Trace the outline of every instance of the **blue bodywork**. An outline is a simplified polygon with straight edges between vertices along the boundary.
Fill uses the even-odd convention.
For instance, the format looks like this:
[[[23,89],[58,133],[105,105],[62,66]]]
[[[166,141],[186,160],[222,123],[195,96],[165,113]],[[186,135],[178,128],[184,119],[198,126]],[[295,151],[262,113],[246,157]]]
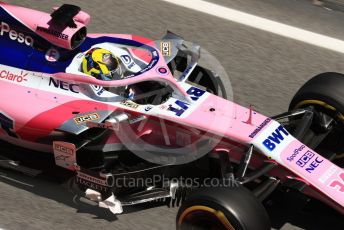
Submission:
[[[109,37],[90,38],[86,37],[83,43],[77,48],[73,50],[69,50],[57,47],[53,45],[48,41],[38,35],[19,21],[0,6],[0,23],[5,23],[10,26],[10,30],[15,30],[18,34],[21,33],[26,36],[30,36],[33,40],[33,47],[26,44],[18,42],[18,40],[11,39],[8,32],[0,32],[0,63],[6,65],[30,71],[49,73],[65,72],[65,69],[71,64],[72,60],[78,53],[86,51],[95,44],[107,42],[131,46],[144,48],[148,50],[152,53],[152,58],[151,63],[147,64],[152,68],[159,61],[159,56],[155,48],[133,40],[119,38]],[[57,62],[50,62],[46,60],[45,55],[47,50],[53,48],[59,51],[60,57]],[[137,74],[143,73],[141,72]]]

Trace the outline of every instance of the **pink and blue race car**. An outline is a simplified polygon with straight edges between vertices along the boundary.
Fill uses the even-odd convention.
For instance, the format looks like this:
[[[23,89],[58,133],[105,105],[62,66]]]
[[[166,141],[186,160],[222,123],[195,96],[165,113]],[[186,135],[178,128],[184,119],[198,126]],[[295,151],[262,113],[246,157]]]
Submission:
[[[318,75],[302,86],[293,99],[288,112],[272,117],[267,117],[250,108],[246,108],[226,99],[228,93],[222,77],[199,64],[200,46],[185,41],[169,31],[159,42],[134,35],[112,34],[87,34],[86,26],[90,23],[90,16],[74,5],[63,5],[49,14],[0,2],[0,137],[2,141],[1,166],[35,176],[45,172],[46,165],[34,163],[31,156],[35,154],[53,156],[52,160],[56,168],[70,173],[65,179],[75,193],[94,202],[116,214],[122,213],[125,206],[154,201],[168,202],[171,206],[180,206],[176,221],[178,229],[239,229],[252,230],[271,229],[269,217],[262,203],[275,189],[299,191],[307,196],[322,201],[343,214],[344,210],[344,173],[342,160],[344,107],[344,76],[337,73],[326,73]],[[8,143],[18,151],[9,151]]]

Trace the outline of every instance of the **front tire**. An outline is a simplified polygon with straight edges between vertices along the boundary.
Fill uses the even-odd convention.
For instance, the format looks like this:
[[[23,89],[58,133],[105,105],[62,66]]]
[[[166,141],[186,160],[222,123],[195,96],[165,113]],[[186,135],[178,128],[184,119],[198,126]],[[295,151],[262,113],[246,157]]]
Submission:
[[[322,154],[334,154],[334,157],[330,157],[335,163],[342,167],[344,164],[343,160],[344,156],[343,152],[344,148],[344,74],[330,72],[317,75],[304,84],[298,91],[293,98],[290,104],[289,109],[290,111],[298,109],[309,109],[314,112],[315,116],[314,117],[308,134],[312,132],[312,138],[320,135],[325,132],[329,132],[324,140],[311,148],[318,148],[318,151]],[[328,120],[333,119],[333,121],[326,131],[322,121],[325,116]],[[312,139],[310,138],[305,137],[300,140],[304,142],[305,138],[309,140]]]
[[[311,79],[302,86],[295,95],[290,103],[289,110],[296,109],[311,105],[319,106],[325,109],[331,110],[336,112],[339,116],[344,114],[344,74],[337,73],[331,72],[326,72],[328,73],[323,73],[316,76]]]
[[[270,221],[267,213],[262,205],[250,191],[240,185],[236,187],[226,187],[206,188],[200,189],[191,194],[179,209],[176,221],[177,227],[178,230],[185,230],[189,229],[198,230],[214,229],[219,230],[267,230],[271,229]]]

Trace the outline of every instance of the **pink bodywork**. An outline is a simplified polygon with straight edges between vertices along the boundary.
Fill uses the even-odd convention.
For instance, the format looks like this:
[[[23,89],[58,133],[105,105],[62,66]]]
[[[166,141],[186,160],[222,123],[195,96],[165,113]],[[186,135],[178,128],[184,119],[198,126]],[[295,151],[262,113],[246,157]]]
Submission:
[[[293,173],[283,176],[296,175],[325,195],[327,199],[336,203],[335,208],[344,213],[344,170],[325,159],[305,145],[297,155],[301,156],[308,151],[312,154],[311,160],[302,167],[296,164],[298,157],[291,161],[286,159],[297,149],[304,145],[289,134],[288,138],[289,144],[279,151],[272,154],[262,146],[260,140],[268,137],[271,133],[270,128],[275,127],[278,123],[272,120],[263,128],[257,134],[253,139],[248,136],[268,118],[258,113],[246,108],[211,94],[207,93],[202,97],[206,98],[199,104],[195,103],[171,73],[163,76],[157,75],[156,67],[137,77],[114,81],[103,81],[79,75],[63,73],[49,74],[42,73],[35,76],[31,75],[27,78],[42,78],[51,77],[71,83],[96,85],[106,87],[116,87],[130,85],[138,82],[149,81],[160,81],[168,83],[185,101],[196,108],[185,117],[179,117],[158,111],[154,114],[150,114],[148,118],[156,121],[162,119],[167,122],[170,132],[175,132],[175,127],[181,127],[185,129],[195,129],[223,138],[216,148],[228,150],[232,157],[237,158],[241,156],[230,146],[236,145],[241,148],[252,143],[263,155],[259,161],[270,158]],[[1,100],[1,110],[5,112],[7,116],[15,120],[14,130],[23,142],[33,142],[48,135],[68,120],[73,119],[73,111],[84,113],[100,110],[122,111],[135,116],[141,115],[137,112],[121,108],[98,101],[90,100],[82,100],[72,96],[60,95],[55,99],[56,95],[46,89],[25,87],[5,80],[1,80],[0,96]],[[23,23],[43,37],[55,44],[64,46],[64,41],[55,37],[36,31],[38,20],[31,20],[38,17],[43,21],[38,25],[47,26],[48,18],[47,14],[1,3],[7,10],[18,17]],[[107,35],[106,36],[120,37],[146,43],[151,46],[155,46],[151,40],[131,35]],[[151,133],[154,126],[147,124],[140,133]],[[115,136],[111,136],[104,144],[111,144],[119,141]],[[168,68],[162,57],[155,66]],[[63,32],[71,37],[76,29],[67,29]],[[312,167],[315,168],[310,172],[305,170],[316,158],[317,160]],[[77,21],[77,30],[85,25]],[[80,21],[87,21],[87,16],[82,15]],[[0,136],[5,136],[5,132],[0,130]],[[94,34],[88,36],[93,37],[103,36]],[[31,71],[22,70],[25,74]]]
[[[295,164],[295,161],[300,157],[294,158],[296,159],[291,161],[287,158],[295,151],[293,150],[300,148],[300,146],[304,146],[302,143],[297,140],[295,140],[283,151],[282,156],[283,165],[305,180],[309,184],[313,185],[315,187],[320,191],[324,192],[335,201],[337,201],[344,208],[344,170],[335,165],[312,150],[305,146],[302,150],[298,152],[298,156],[302,156],[306,154],[305,158],[307,162],[301,161],[301,163]],[[318,166],[313,170],[315,171],[311,170],[314,166]],[[309,154],[311,156],[307,156]],[[307,171],[306,169],[310,169]]]
[[[0,1],[0,5],[5,8],[8,13],[15,15],[17,19],[30,29],[53,44],[68,49],[72,49],[71,44],[71,40],[74,34],[78,31],[86,26],[90,21],[90,16],[86,13],[82,11],[77,14],[74,18],[74,21],[76,26],[75,28],[67,27],[60,33],[64,36],[58,37],[42,31],[42,29],[48,29],[54,31],[59,31],[59,29],[56,29],[54,25],[50,25],[51,18],[49,14],[35,10],[8,4]],[[53,9],[56,10],[56,8]]]

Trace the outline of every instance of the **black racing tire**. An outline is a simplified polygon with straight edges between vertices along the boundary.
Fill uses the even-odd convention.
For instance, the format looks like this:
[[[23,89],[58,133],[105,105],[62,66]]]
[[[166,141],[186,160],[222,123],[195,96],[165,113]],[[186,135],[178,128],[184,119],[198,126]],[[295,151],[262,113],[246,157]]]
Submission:
[[[311,128],[314,135],[324,132],[323,127],[319,127],[317,116],[324,114],[330,117],[335,121],[332,126],[332,130],[324,140],[315,147],[319,149],[320,153],[335,153],[335,156],[331,158],[333,162],[341,167],[344,165],[344,156],[343,152],[344,148],[344,80],[344,74],[330,72],[317,75],[304,84],[298,91],[293,98],[289,107],[290,112],[292,110],[304,108],[310,108],[318,114],[313,119]]]
[[[337,73],[331,72],[327,72],[318,75],[314,77],[304,84],[298,91],[293,98],[289,106],[289,110],[300,108],[311,105],[319,106],[329,110],[335,111],[340,118],[344,111],[344,74]]]
[[[268,214],[263,206],[249,190],[241,186],[237,186],[233,187],[226,187],[204,188],[197,190],[189,196],[179,209],[176,221],[176,226],[178,230],[185,230],[189,229],[198,230],[204,229],[229,230],[270,230],[271,226]]]

